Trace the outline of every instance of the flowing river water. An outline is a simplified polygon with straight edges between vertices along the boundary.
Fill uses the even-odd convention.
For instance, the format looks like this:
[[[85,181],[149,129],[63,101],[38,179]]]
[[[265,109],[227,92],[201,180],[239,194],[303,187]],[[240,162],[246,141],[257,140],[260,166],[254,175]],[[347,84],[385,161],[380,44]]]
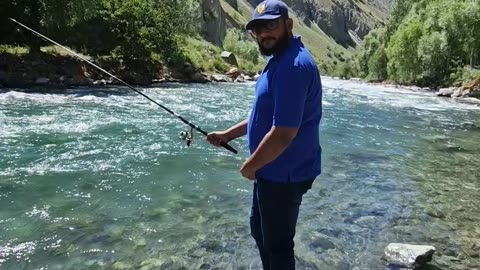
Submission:
[[[0,91],[0,269],[260,269],[260,262],[255,245],[249,234],[248,219],[253,185],[240,177],[239,168],[247,156],[246,140],[242,138],[232,143],[241,152],[237,155],[209,146],[197,132],[193,146],[187,147],[178,135],[187,128],[183,124],[143,98],[122,88],[25,92],[12,90]],[[323,149],[323,173],[304,197],[296,237],[297,269],[387,269],[381,258],[386,244],[393,242],[434,245],[438,250],[429,269],[480,269],[480,107],[435,97],[429,93],[323,77],[324,95],[321,141]],[[167,84],[142,90],[208,131],[223,129],[247,117],[253,100],[254,84]]]

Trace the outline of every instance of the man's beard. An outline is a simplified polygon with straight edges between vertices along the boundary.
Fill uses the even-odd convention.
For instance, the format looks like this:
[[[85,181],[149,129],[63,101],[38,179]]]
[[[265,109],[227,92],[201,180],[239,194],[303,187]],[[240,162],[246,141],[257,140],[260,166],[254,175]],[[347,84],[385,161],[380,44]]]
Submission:
[[[288,47],[289,41],[289,36],[287,31],[286,28],[283,36],[282,34],[282,37],[278,39],[277,43],[271,48],[265,48],[261,45],[260,41],[257,40],[257,45],[258,43],[260,53],[265,56],[270,56],[273,54],[279,53],[280,52],[286,48]]]

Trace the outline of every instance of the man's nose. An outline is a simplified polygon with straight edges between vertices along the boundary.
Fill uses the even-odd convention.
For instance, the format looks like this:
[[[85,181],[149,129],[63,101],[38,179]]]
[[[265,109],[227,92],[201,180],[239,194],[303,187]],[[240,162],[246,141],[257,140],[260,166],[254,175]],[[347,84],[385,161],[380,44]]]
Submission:
[[[270,34],[270,30],[269,32],[265,27],[257,27],[259,28],[255,29],[255,33],[257,37],[262,39],[266,37]]]

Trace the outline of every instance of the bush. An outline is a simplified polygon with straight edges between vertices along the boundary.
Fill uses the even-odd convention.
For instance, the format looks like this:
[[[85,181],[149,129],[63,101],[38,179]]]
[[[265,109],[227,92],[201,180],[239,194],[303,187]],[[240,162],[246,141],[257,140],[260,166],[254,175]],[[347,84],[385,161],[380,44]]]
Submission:
[[[254,64],[258,64],[259,58],[259,54],[256,43],[252,41],[245,39],[244,34],[240,30],[236,29],[228,29],[223,44],[224,49],[233,53],[240,57],[252,62]]]

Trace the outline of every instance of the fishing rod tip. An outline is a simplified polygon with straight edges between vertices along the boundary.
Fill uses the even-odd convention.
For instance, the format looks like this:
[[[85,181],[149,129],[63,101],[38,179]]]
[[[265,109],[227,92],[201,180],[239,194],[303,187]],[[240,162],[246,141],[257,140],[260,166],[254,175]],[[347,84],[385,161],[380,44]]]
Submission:
[[[15,19],[11,18],[8,19],[12,21],[14,22],[17,22]]]

